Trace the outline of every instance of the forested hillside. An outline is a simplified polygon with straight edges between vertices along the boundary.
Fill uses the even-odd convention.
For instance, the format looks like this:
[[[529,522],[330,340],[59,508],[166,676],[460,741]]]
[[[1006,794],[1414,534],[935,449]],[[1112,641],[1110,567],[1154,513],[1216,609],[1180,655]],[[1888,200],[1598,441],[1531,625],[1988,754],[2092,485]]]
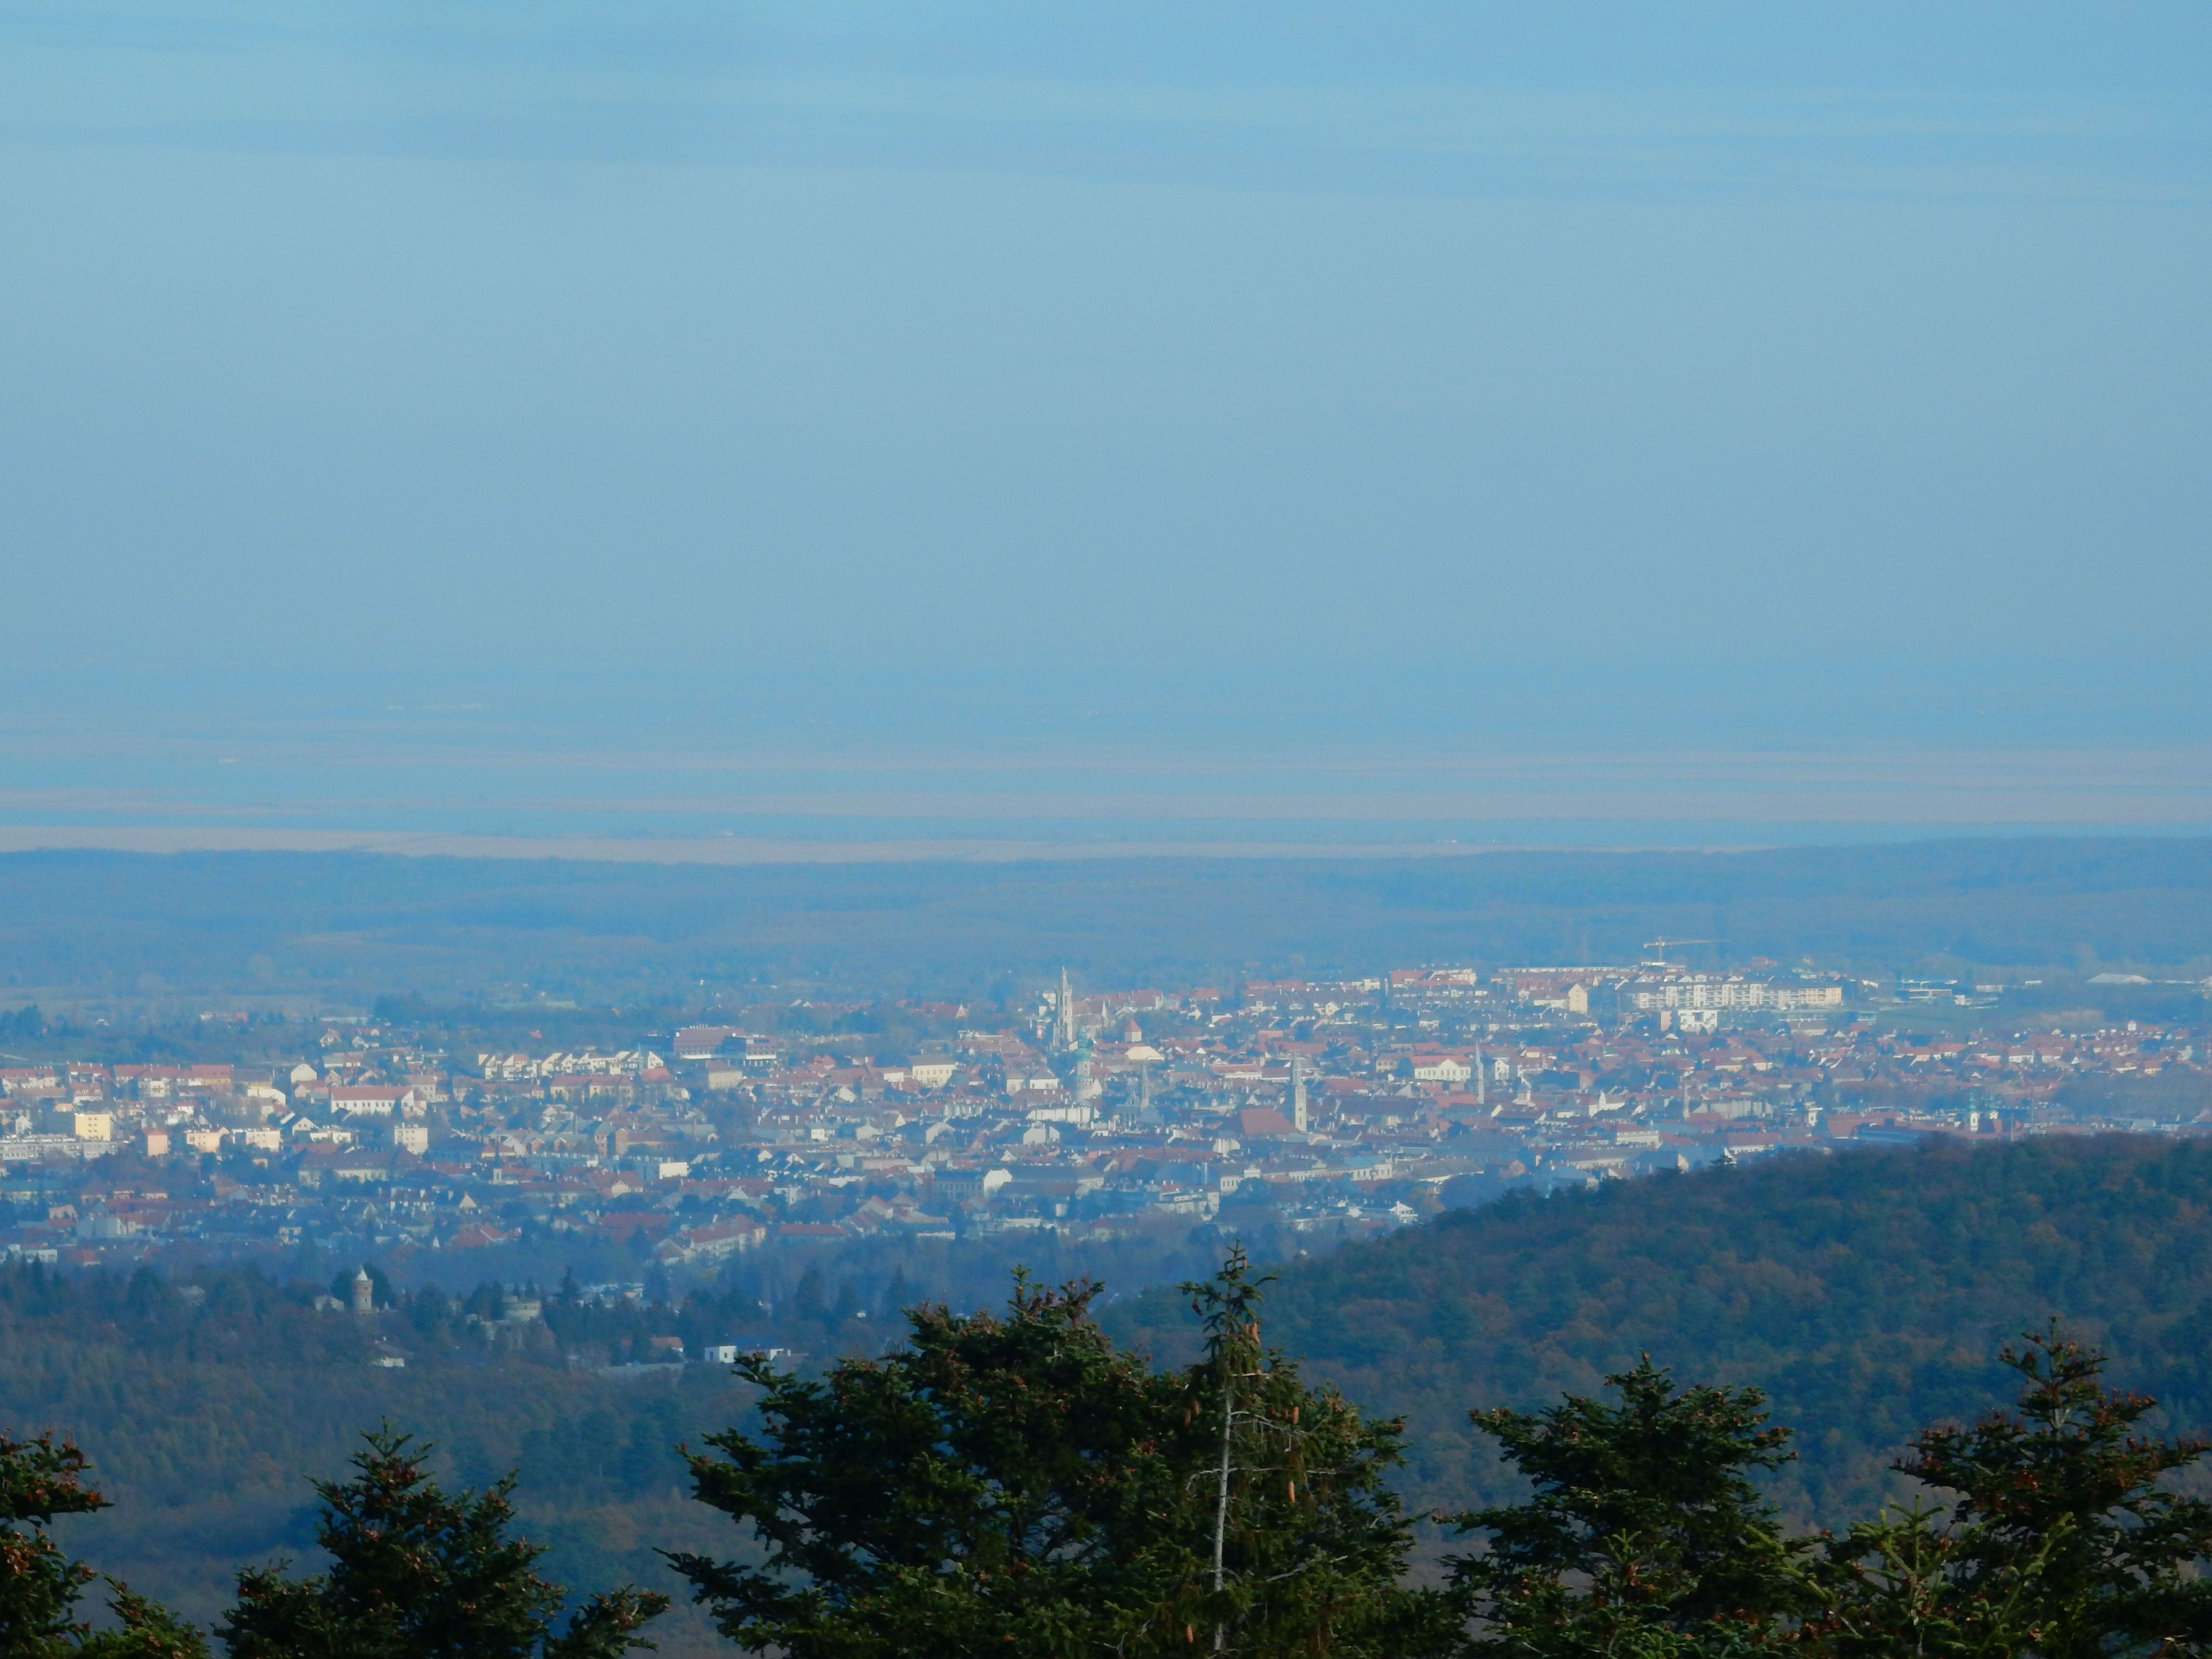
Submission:
[[[167,1285],[149,1273],[125,1282],[100,1275],[57,1280],[32,1267],[0,1270],[0,1430],[23,1435],[50,1429],[73,1436],[94,1461],[96,1484],[116,1507],[60,1524],[60,1536],[94,1564],[204,1620],[228,1604],[240,1564],[313,1554],[314,1499],[307,1478],[341,1476],[363,1432],[386,1420],[439,1443],[435,1467],[454,1481],[479,1486],[518,1467],[523,1531],[553,1546],[544,1571],[574,1589],[599,1589],[628,1580],[677,1589],[653,1547],[733,1548],[729,1525],[691,1502],[676,1444],[744,1418],[752,1394],[720,1367],[656,1368],[616,1376],[563,1369],[558,1355],[508,1345],[503,1330],[493,1352],[454,1308],[451,1330],[438,1334],[406,1308],[368,1322],[304,1305],[310,1286],[280,1287],[248,1273],[209,1273],[193,1286]],[[665,1655],[704,1650],[712,1639],[697,1615],[681,1607],[661,1624]],[[378,1366],[376,1331],[400,1320],[415,1360],[404,1369]]]
[[[1269,1343],[1310,1357],[1310,1373],[1334,1380],[1365,1408],[1407,1413],[1411,1431],[1413,1497],[1450,1506],[1510,1491],[1488,1442],[1469,1429],[1467,1410],[1503,1403],[1530,1407],[1598,1386],[1645,1351],[1682,1379],[1759,1385],[1771,1395],[1777,1421],[1798,1426],[1801,1458],[1780,1479],[1781,1501],[1799,1523],[1835,1523],[1873,1509],[1890,1480],[1885,1467],[1907,1437],[1928,1422],[1972,1416],[2008,1392],[1993,1357],[2003,1341],[2052,1314],[2113,1352],[2115,1382],[2160,1395],[2169,1426],[2191,1432],[2212,1428],[2212,1147],[2129,1138],[2040,1140],[2002,1149],[1853,1153],[1605,1185],[1584,1194],[1502,1202],[1285,1268],[1266,1307]],[[1156,1292],[1113,1310],[1109,1320],[1164,1359],[1187,1352],[1188,1315],[1172,1293]]]
[[[2160,1395],[2164,1431],[2197,1431],[2212,1420],[2212,1148],[2130,1137],[1795,1158],[1604,1186],[1584,1194],[1500,1203],[1283,1267],[1263,1309],[1268,1343],[1309,1357],[1308,1375],[1336,1382],[1363,1408],[1406,1413],[1412,1430],[1406,1481],[1416,1506],[1464,1507],[1510,1492],[1491,1446],[1468,1425],[1469,1407],[1541,1407],[1650,1353],[1681,1379],[1763,1387],[1802,1452],[1777,1490],[1796,1525],[1842,1523],[1869,1512],[1892,1485],[1885,1466],[1924,1424],[1970,1417],[2014,1392],[1994,1356],[2005,1340],[2053,1315],[2114,1353],[2113,1381]],[[599,1589],[627,1579],[677,1589],[653,1547],[738,1551],[729,1523],[690,1499],[673,1443],[749,1420],[755,1391],[712,1364],[611,1375],[565,1368],[567,1351],[617,1359],[647,1352],[641,1314],[552,1298],[526,1330],[469,1323],[468,1310],[423,1287],[374,1321],[312,1308],[313,1286],[278,1286],[245,1273],[205,1273],[192,1285],[0,1271],[0,1430],[73,1431],[117,1508],[64,1528],[78,1553],[204,1618],[222,1606],[238,1563],[305,1552],[312,1534],[307,1475],[339,1474],[361,1431],[386,1419],[441,1443],[441,1469],[471,1484],[519,1466],[523,1527],[556,1546],[547,1568],[573,1587]],[[1109,1307],[1108,1327],[1167,1361],[1189,1358],[1197,1331],[1183,1297],[1158,1288]],[[682,1607],[657,1629],[665,1654],[703,1651],[709,1639],[697,1612]],[[732,1309],[697,1310],[700,1331],[728,1328]],[[404,1369],[371,1363],[398,1339],[412,1358]]]

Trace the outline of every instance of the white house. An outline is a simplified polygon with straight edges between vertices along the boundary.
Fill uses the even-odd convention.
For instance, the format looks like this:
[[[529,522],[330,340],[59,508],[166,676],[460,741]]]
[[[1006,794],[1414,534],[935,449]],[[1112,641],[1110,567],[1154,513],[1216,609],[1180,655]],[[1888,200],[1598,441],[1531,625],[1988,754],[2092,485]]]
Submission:
[[[419,1093],[412,1088],[402,1085],[334,1085],[330,1091],[330,1107],[332,1111],[358,1116],[420,1116],[426,1109]]]

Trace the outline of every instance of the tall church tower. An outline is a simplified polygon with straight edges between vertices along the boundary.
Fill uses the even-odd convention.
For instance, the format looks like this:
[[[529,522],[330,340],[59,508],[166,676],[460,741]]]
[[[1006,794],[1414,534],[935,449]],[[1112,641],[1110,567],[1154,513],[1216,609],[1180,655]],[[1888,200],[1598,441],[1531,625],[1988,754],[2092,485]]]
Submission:
[[[1293,1054],[1291,1063],[1291,1122],[1294,1128],[1300,1133],[1307,1132],[1309,1124],[1304,1055]]]
[[[1056,1049],[1064,1052],[1073,1048],[1078,1040],[1072,991],[1066,969],[1064,965],[1060,971],[1054,1034],[1054,1043]]]

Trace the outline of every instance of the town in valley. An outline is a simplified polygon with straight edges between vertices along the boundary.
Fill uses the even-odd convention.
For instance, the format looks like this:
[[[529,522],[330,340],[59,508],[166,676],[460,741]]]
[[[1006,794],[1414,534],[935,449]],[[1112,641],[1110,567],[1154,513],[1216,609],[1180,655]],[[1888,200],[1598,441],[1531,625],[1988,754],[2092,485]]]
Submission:
[[[753,988],[627,1046],[447,1052],[398,1012],[198,1016],[204,1042],[297,1051],[271,1062],[128,1063],[102,1054],[99,1030],[58,1030],[64,1057],[9,1055],[0,1073],[0,1246],[10,1258],[72,1266],[388,1259],[555,1260],[586,1246],[636,1273],[608,1291],[635,1297],[646,1280],[710,1282],[734,1261],[814,1256],[861,1240],[970,1240],[1048,1233],[1066,1243],[1272,1232],[1285,1250],[1315,1250],[1523,1188],[1543,1194],[1729,1160],[1836,1153],[1865,1145],[2104,1132],[2212,1134],[2197,1090],[2170,1086],[2203,1068],[2206,1031],[2087,1009],[2026,1011],[2034,984],[1871,981],[1769,963],[1705,972],[1663,958],[1626,966],[1419,967],[1341,981],[1249,980],[1231,986],[1100,990],[1058,978],[994,1019],[961,1002],[842,1003]],[[2106,975],[2093,992],[2153,990],[2139,976]],[[886,1010],[905,1046],[880,1048]]]

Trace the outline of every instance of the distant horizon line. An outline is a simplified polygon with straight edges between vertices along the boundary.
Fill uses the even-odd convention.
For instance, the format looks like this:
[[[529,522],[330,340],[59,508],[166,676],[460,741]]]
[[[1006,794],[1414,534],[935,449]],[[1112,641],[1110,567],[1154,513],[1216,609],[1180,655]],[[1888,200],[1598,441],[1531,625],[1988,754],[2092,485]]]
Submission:
[[[1352,861],[1419,860],[1529,853],[1590,854],[1666,854],[1718,855],[1966,840],[2172,841],[2212,838],[2212,826],[2134,830],[2055,825],[1984,828],[1898,825],[1890,835],[1838,836],[1836,840],[1581,842],[1453,841],[1353,843],[1250,840],[1065,842],[910,837],[845,841],[776,839],[730,836],[675,837],[489,835],[433,831],[234,828],[224,826],[0,826],[0,857],[58,852],[106,852],[148,856],[203,854],[351,854],[387,857],[735,866],[763,865],[1060,862],[1182,859]]]

